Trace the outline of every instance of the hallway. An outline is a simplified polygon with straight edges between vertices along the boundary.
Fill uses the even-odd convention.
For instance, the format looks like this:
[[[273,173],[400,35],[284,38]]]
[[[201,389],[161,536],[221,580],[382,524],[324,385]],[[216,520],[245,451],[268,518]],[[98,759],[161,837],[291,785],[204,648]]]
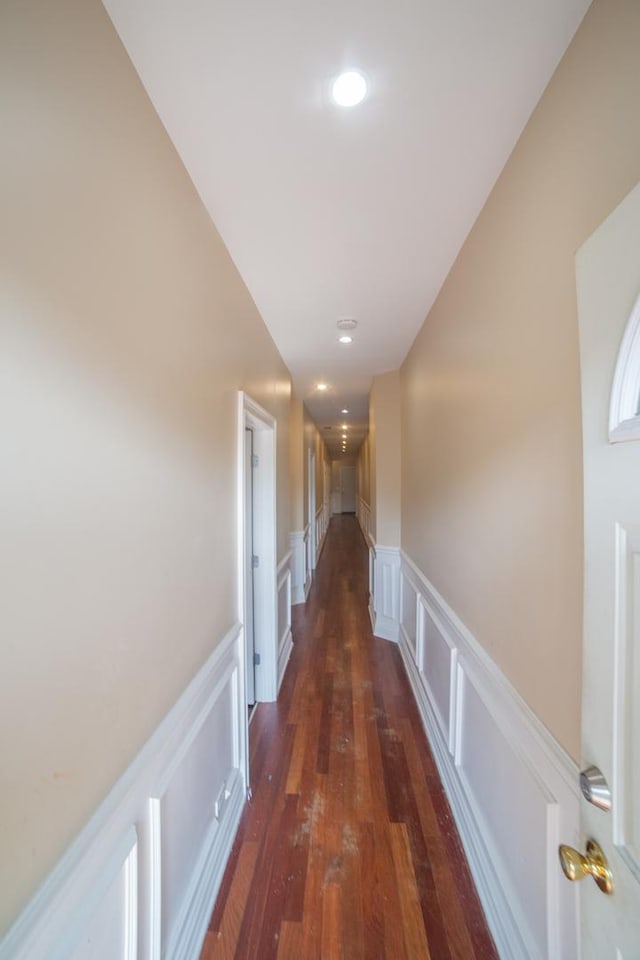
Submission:
[[[497,956],[476,895],[396,646],[372,636],[367,606],[367,554],[355,517],[333,517],[307,604],[294,608],[294,649],[277,704],[259,704],[250,728],[252,802],[246,807],[202,951],[201,960],[233,958],[268,960],[359,960],[407,960],[430,957],[434,960],[489,960]]]

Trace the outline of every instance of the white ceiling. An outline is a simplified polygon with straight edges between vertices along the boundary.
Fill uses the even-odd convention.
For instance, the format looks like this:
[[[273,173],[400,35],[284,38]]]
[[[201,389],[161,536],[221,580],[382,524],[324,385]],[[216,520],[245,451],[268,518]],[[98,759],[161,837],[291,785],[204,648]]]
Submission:
[[[144,85],[292,373],[294,386],[321,428],[344,421],[338,410],[346,404],[359,437],[366,428],[371,375],[397,368],[403,360],[491,188],[589,4],[583,0],[273,0],[103,0]],[[345,110],[332,105],[328,96],[332,78],[344,68],[357,67],[368,75],[371,93],[361,106]],[[345,316],[359,321],[352,346],[338,345],[336,321]],[[314,390],[319,379],[331,384],[324,398]]]

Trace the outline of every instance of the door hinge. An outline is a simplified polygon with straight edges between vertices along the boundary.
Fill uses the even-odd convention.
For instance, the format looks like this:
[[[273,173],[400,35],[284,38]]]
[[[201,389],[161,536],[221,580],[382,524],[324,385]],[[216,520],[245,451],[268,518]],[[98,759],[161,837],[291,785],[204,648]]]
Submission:
[[[253,658],[253,662],[255,666],[256,666],[260,665],[261,659],[260,654],[256,652],[254,652]]]
[[[251,456],[251,463],[253,468],[257,468],[259,465],[259,457],[256,453]]]
[[[259,567],[259,556],[255,555],[252,555],[251,560],[251,569],[255,569]]]

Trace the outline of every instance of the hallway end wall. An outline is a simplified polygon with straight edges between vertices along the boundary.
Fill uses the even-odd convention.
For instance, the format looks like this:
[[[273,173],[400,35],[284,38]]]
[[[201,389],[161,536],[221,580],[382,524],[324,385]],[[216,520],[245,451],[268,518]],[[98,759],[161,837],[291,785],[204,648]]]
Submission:
[[[277,419],[278,558],[289,550],[289,374],[98,0],[33,1],[0,8],[0,68],[5,96],[0,107],[3,134],[1,350],[3,465],[2,529],[3,604],[0,679],[0,752],[3,758],[0,829],[0,930],[5,930],[192,682],[229,636],[228,659],[217,659],[206,708],[219,737],[220,757],[233,757],[240,687],[236,569],[237,391],[242,388]],[[213,814],[207,793],[183,793],[182,773],[172,784],[182,800],[203,805],[183,810],[177,821],[199,831],[180,847],[182,860],[166,873],[163,883],[186,883],[198,856]],[[199,744],[188,760],[213,777],[214,760]],[[186,740],[197,734],[200,719],[180,727]],[[216,791],[231,774],[216,769]]]
[[[582,485],[578,339],[574,265],[574,251],[636,183],[640,166],[640,74],[635,68],[640,40],[640,6],[633,0],[595,0],[530,120],[459,255],[402,368],[402,549],[471,631],[552,734],[576,759],[580,752],[582,613]]]

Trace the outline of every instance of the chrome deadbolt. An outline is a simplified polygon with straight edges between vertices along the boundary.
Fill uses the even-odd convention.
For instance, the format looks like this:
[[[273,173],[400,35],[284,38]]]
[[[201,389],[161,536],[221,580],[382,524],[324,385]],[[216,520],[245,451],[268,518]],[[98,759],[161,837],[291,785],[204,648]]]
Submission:
[[[585,799],[597,807],[607,812],[611,810],[612,801],[610,788],[600,769],[592,765],[587,768],[580,773],[580,788]]]

